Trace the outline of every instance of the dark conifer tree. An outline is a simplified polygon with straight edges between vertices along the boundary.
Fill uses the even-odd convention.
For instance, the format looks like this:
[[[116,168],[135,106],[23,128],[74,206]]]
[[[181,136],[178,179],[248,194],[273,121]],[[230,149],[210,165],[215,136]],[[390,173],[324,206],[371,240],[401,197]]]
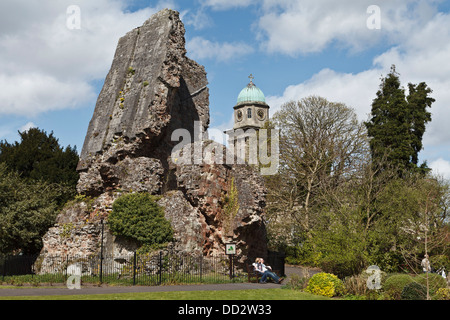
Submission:
[[[426,123],[431,122],[431,113],[426,110],[428,109],[435,100],[428,95],[433,91],[429,88],[428,88],[425,82],[421,82],[418,86],[410,83],[408,84],[409,92],[407,99],[410,115],[412,142],[412,147],[414,151],[412,158],[412,163],[416,165],[418,164],[418,153],[423,149],[422,140],[425,131]]]
[[[51,183],[63,183],[75,187],[79,176],[76,170],[77,163],[79,158],[76,149],[69,146],[65,148],[61,147],[57,138],[55,138],[52,131],[49,135],[44,131],[37,128],[33,128],[19,133],[21,141],[12,144],[5,141],[0,141],[0,162],[5,163],[10,170],[18,172],[22,178],[30,178],[34,180],[42,180]]]
[[[380,87],[372,104],[371,119],[365,123],[370,138],[370,145],[372,156],[374,163],[387,163],[381,159],[386,159],[388,164],[397,167],[400,173],[406,170],[420,171],[424,171],[428,170],[425,162],[418,168],[418,153],[423,149],[422,140],[425,129],[426,123],[431,121],[431,115],[427,110],[435,100],[428,95],[433,91],[423,82],[418,85],[409,84],[409,95],[405,96],[405,91],[401,86],[399,75],[396,71],[393,65],[390,72],[382,81]]]

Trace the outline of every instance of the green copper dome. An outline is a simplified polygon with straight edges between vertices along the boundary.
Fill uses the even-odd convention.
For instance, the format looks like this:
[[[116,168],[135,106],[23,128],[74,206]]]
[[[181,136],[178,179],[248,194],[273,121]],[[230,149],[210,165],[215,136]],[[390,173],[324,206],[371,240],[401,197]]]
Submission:
[[[252,81],[250,81],[250,82],[240,93],[237,100],[237,105],[242,104],[250,102],[259,102],[265,104],[266,102],[265,97],[263,93],[259,88],[254,85]]]

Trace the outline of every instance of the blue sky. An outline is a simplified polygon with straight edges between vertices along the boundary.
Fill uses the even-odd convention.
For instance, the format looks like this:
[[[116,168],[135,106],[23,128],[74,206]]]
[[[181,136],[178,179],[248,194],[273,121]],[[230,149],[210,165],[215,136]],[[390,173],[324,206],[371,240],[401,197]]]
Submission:
[[[154,13],[166,7],[179,11],[186,28],[186,44],[189,57],[204,65],[209,76],[211,128],[225,129],[231,127],[232,111],[239,92],[248,82],[250,72],[255,76],[254,82],[264,93],[273,113],[285,102],[319,94],[331,101],[342,102],[353,108],[361,121],[367,120],[372,101],[380,83],[380,77],[387,74],[391,65],[395,64],[403,85],[425,81],[433,91],[432,95],[436,100],[431,109],[433,120],[427,127],[421,159],[437,172],[450,179],[450,132],[447,128],[450,112],[450,1],[428,0],[361,0],[357,1],[307,0],[201,0],[135,1],[113,0],[2,0],[0,6],[0,140],[18,141],[17,131],[34,126],[55,134],[62,146],[75,145],[81,150],[89,122],[92,116],[96,100],[111,64],[118,39],[131,29],[139,26]],[[72,4],[80,9],[79,28],[69,28],[66,23],[74,11],[66,11]],[[378,28],[371,28],[373,22],[379,22]],[[374,4],[378,11],[368,10]]]

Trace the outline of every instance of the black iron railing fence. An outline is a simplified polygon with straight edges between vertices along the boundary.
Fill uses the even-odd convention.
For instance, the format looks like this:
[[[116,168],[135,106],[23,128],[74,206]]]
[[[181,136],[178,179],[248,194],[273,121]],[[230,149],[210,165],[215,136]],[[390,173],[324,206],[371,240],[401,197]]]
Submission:
[[[236,267],[236,263],[233,264],[233,269],[230,274],[230,257],[225,255],[212,257],[172,254],[161,251],[155,254],[144,254],[134,253],[129,255],[100,257],[100,255],[84,256],[49,256],[41,257],[37,255],[0,256],[0,275],[2,282],[19,281],[37,283],[63,283],[72,275],[81,272],[81,279],[83,283],[111,283],[129,285],[153,285],[187,283],[217,283],[233,281],[245,281],[246,275]],[[231,280],[229,274],[233,275]]]

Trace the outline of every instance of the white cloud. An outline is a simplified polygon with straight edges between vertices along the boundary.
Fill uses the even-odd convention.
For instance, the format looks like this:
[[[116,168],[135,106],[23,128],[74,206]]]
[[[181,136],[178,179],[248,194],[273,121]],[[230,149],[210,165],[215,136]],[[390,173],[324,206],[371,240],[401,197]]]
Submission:
[[[378,69],[373,69],[356,74],[346,73],[341,73],[328,69],[324,69],[305,82],[287,87],[282,96],[269,96],[266,98],[271,108],[272,113],[276,112],[283,103],[292,100],[298,100],[311,95],[321,96],[332,102],[341,102],[354,109],[360,120],[367,120],[371,109],[371,105],[379,86],[379,76],[382,71]]]
[[[311,0],[300,1],[294,0],[281,1],[263,0],[263,7],[264,13],[257,23],[257,28],[263,48],[269,52],[279,52],[293,56],[303,54],[319,52],[332,44],[354,50],[361,50],[380,44],[380,40],[393,42],[411,35],[412,31],[422,26],[435,11],[434,7],[427,2],[414,0],[402,1],[398,0],[384,1],[379,4],[381,27],[380,31],[367,28],[367,21],[373,14],[367,12],[368,7],[374,4],[372,0],[363,0],[359,1],[347,0],[336,1],[330,0],[321,1]]]
[[[203,0],[201,2],[203,6],[210,7],[214,10],[227,10],[233,8],[246,7],[255,2],[254,0]]]
[[[180,15],[181,19],[185,22],[186,25],[191,25],[197,30],[201,30],[212,25],[213,25],[213,21],[211,17],[207,14],[205,12],[203,8],[201,8],[195,11],[189,10],[183,11]]]
[[[231,43],[227,42],[221,43],[208,40],[201,37],[195,37],[187,42],[186,47],[189,57],[196,59],[216,59],[223,62],[232,60],[252,53],[255,50],[250,46],[241,42],[235,42]]]
[[[450,161],[445,160],[442,158],[440,158],[430,163],[429,167],[432,168],[433,173],[434,173],[439,176],[443,176],[442,177],[447,180],[450,180]]]
[[[22,132],[27,131],[32,128],[36,128],[37,127],[33,122],[29,122],[27,123],[21,127],[20,127],[19,131]]]
[[[51,110],[78,107],[89,101],[95,102],[95,95],[89,81],[103,79],[110,66],[118,39],[131,29],[140,25],[159,9],[157,8],[147,8],[134,12],[126,12],[126,2],[121,0],[100,0],[96,1],[80,0],[76,2],[80,9],[80,29],[68,29],[66,22],[68,17],[67,8],[74,3],[70,0],[54,1],[50,0],[34,1],[15,0],[1,2],[0,7],[0,83],[0,95],[0,114],[34,115]],[[165,6],[162,1],[158,6]]]
[[[0,99],[2,102],[0,109],[1,114],[32,116],[36,115],[42,112],[78,107],[96,98],[95,94],[92,87],[88,83],[81,80],[68,81],[56,78],[47,74],[37,73],[20,73],[22,74],[7,76],[0,74],[0,86],[2,89],[0,92]]]
[[[438,81],[448,81],[448,75],[450,72],[450,65],[448,62],[450,51],[450,14],[445,14],[439,13],[420,28],[415,29],[408,37],[406,37],[392,48],[376,58],[374,62],[380,65],[395,64],[400,70],[403,69],[402,75],[412,79],[430,79]]]

